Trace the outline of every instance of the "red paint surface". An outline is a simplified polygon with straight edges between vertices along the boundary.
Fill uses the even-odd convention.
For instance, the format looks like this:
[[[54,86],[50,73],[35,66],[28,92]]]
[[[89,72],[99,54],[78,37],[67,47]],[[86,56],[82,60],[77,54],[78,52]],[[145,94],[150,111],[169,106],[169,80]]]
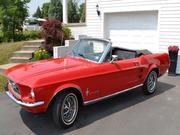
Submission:
[[[141,57],[128,60],[123,60],[117,61],[113,63],[96,63],[92,62],[82,59],[68,56],[64,58],[54,59],[45,60],[37,62],[32,62],[18,65],[7,70],[5,72],[8,78],[16,82],[20,90],[21,96],[17,96],[9,87],[11,93],[17,98],[25,102],[32,102],[43,101],[46,103],[43,105],[38,107],[32,108],[22,107],[27,110],[35,113],[39,112],[43,112],[47,109],[49,104],[55,95],[62,90],[69,88],[75,88],[79,90],[82,95],[83,102],[85,102],[106,96],[122,90],[127,89],[140,84],[144,83],[145,79],[150,71],[155,68],[158,68],[160,73],[159,76],[163,75],[169,67],[169,59],[168,54],[164,53],[162,54],[153,54],[141,56]],[[32,88],[35,94],[35,99],[30,98],[30,91]]]

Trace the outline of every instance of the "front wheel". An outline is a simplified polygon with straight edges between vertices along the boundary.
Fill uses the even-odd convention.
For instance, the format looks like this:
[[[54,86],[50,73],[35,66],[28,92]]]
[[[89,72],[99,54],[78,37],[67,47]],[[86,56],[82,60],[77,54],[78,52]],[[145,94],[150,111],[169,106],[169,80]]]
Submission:
[[[157,75],[156,71],[152,70],[154,71],[151,71],[145,81],[144,85],[143,86],[143,90],[146,95],[148,95],[152,94],[156,91],[157,83]]]
[[[76,119],[78,114],[79,105],[78,104],[78,100],[76,94],[72,92],[64,92],[62,93],[58,96],[56,98],[54,102],[53,111],[53,119],[56,125],[62,128],[68,128],[72,126]]]

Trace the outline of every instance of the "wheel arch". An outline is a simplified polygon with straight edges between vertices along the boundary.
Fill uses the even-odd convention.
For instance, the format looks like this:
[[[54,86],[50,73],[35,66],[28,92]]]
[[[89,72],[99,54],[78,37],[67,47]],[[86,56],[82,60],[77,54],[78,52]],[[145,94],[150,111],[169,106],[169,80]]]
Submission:
[[[72,84],[67,84],[62,86],[61,86],[56,89],[53,96],[52,97],[47,107],[47,109],[51,108],[52,104],[53,104],[56,97],[60,94],[67,91],[71,91],[77,95],[78,101],[80,104],[79,103],[80,106],[83,105],[84,99],[82,93],[82,92],[79,86]]]
[[[157,75],[160,76],[160,70],[158,65],[157,64],[153,64],[149,67],[148,74],[152,71],[154,71],[152,70],[156,71]]]
[[[151,71],[155,71],[156,72],[158,77],[160,76],[160,71],[157,65],[154,65],[150,66],[150,67],[145,78],[143,84],[145,82],[147,78]]]

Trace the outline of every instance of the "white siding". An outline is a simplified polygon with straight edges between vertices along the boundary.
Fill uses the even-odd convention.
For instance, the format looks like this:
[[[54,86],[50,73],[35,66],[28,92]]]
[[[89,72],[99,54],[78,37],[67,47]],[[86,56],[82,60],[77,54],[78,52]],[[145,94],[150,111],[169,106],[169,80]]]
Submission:
[[[84,27],[83,25],[81,26],[68,26],[71,30],[73,36],[76,40],[79,39],[79,35],[87,35],[87,28],[84,24]]]
[[[104,36],[103,29],[103,13],[110,11],[117,12],[122,10],[125,11],[132,11],[149,9],[150,10],[154,10],[154,7],[158,7],[159,13],[159,51],[162,52],[167,52],[167,49],[168,45],[173,44],[180,44],[180,1],[178,0],[97,0],[87,0],[87,32],[88,36],[97,37],[102,37]],[[96,11],[96,7],[97,3],[99,5],[101,13],[101,17],[98,17]]]
[[[159,52],[167,52],[167,49],[169,45],[179,45],[180,47],[180,0],[97,0],[87,0],[87,35],[89,36],[103,38],[104,36],[104,13],[113,12],[122,12],[133,11],[154,10],[158,10],[159,12],[158,28],[159,36]],[[98,3],[101,12],[101,16],[99,18],[97,15],[96,10],[96,6]],[[179,61],[177,69],[178,73],[180,73],[180,58]]]

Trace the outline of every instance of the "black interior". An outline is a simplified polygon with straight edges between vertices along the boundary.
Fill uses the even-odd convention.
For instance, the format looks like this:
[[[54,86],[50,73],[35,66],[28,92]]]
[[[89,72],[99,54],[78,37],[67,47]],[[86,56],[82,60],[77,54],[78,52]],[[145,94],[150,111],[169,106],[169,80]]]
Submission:
[[[118,60],[123,60],[130,59],[142,56],[143,55],[151,54],[152,53],[147,50],[133,50],[122,48],[117,47],[113,47],[112,50],[112,55],[117,55],[118,56]]]

